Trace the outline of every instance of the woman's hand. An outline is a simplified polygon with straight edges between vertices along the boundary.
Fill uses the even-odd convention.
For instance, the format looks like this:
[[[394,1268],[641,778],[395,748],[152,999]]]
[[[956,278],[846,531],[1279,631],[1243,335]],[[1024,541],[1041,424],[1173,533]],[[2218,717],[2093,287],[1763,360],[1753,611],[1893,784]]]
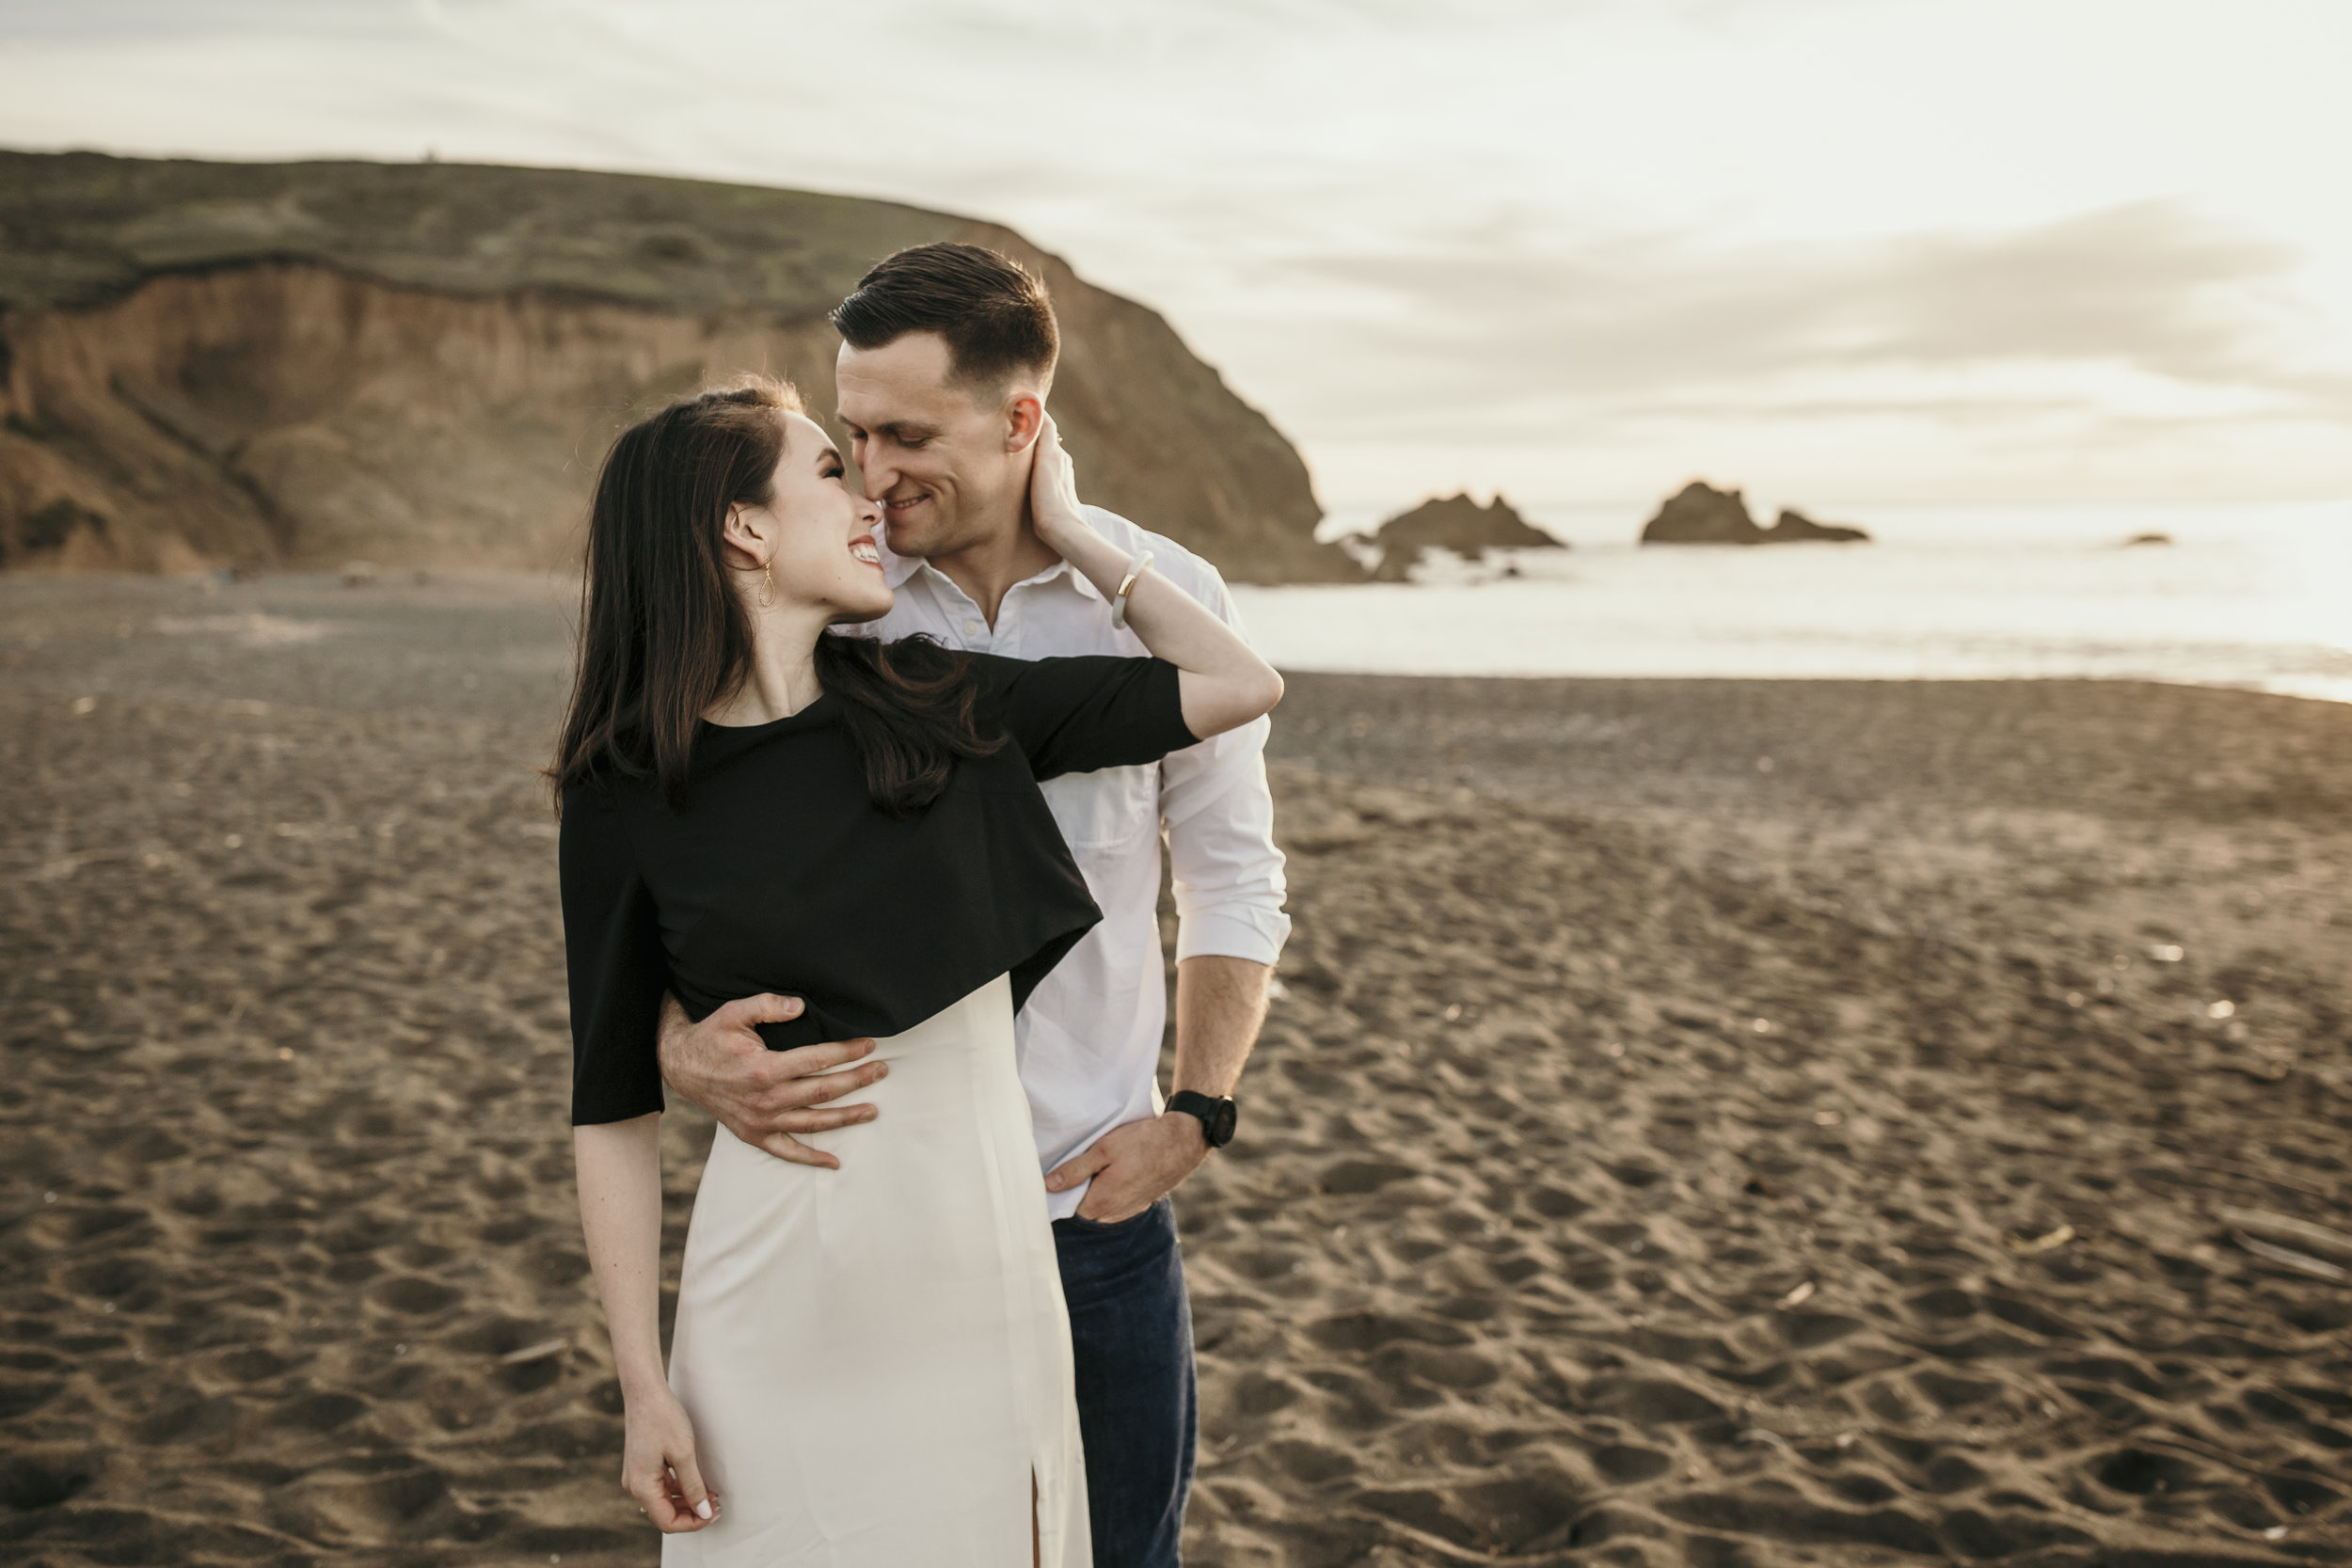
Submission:
[[[1123,583],[1131,590],[1124,622],[1150,653],[1179,667],[1183,722],[1196,738],[1204,739],[1258,719],[1280,701],[1281,678],[1226,623],[1155,571],[1136,569],[1147,558],[1131,562],[1125,551],[1093,530],[1079,507],[1071,462],[1048,415],[1035,443],[1030,492],[1032,522],[1040,540],[1062,557],[1110,601]]]
[[[716,1519],[722,1502],[717,1494],[706,1487],[700,1476],[691,1420],[675,1395],[664,1386],[628,1401],[622,1483],[645,1514],[666,1534],[697,1531]]]
[[[1035,530],[1041,542],[1067,559],[1071,553],[1066,542],[1081,535],[1091,535],[1093,531],[1085,519],[1078,498],[1072,461],[1061,444],[1056,421],[1047,414],[1035,443],[1030,490],[1031,511]]]
[[[663,1532],[696,1531],[716,1517],[720,1499],[706,1487],[699,1471],[691,1420],[663,1378],[659,1329],[659,1271],[661,1222],[659,1111],[622,1121],[574,1128],[581,1217],[589,1257],[605,1307],[627,1413],[622,1484]]]

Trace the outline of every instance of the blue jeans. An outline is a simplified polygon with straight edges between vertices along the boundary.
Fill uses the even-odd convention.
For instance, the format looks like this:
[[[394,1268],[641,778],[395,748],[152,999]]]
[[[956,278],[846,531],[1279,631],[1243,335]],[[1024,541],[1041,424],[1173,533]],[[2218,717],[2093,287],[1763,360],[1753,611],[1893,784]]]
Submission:
[[[1095,1568],[1178,1568],[1183,1514],[1193,1478],[1197,1432],[1196,1386],[1190,1314],[1170,1199],[1164,1197],[1138,1216],[1108,1226],[1073,1216],[1054,1223],[1059,1267],[1073,1331],[1077,1404],[1084,1445]]]

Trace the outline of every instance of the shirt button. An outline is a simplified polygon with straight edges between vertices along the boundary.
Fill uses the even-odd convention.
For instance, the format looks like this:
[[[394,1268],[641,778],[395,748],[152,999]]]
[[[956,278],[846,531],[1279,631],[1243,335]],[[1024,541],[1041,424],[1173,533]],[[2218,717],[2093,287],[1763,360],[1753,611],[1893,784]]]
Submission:
[[[968,635],[977,635],[982,630],[981,624],[976,620],[967,620],[962,623],[962,631]]]

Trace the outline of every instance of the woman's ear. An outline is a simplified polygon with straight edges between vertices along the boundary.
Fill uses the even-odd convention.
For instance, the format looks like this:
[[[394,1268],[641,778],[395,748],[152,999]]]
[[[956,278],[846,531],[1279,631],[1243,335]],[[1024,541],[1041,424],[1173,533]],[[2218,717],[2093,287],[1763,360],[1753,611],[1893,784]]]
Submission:
[[[773,552],[771,523],[766,515],[743,503],[731,504],[723,530],[723,545],[729,554],[731,562],[749,569],[764,565]]]

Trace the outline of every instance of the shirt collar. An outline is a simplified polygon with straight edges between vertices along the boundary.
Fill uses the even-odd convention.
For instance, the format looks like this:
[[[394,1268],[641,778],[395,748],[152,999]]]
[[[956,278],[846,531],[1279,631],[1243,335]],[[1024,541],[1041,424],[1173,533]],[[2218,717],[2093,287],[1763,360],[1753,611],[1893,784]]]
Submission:
[[[881,542],[878,534],[877,539],[886,581],[895,592],[900,589],[920,570],[928,570],[941,582],[953,586],[951,580],[921,557],[899,557]],[[1104,598],[1100,590],[1082,573],[1078,572],[1065,560],[1058,560],[1054,565],[1013,586],[1042,585],[1061,576],[1084,596],[1099,600]]]
[[[1065,575],[1072,586],[1084,596],[1102,601],[1104,596],[1098,587],[1084,574],[1078,571],[1066,560],[1061,560],[1048,572],[1032,580],[1043,580],[1057,574]]]
[[[874,536],[884,573],[886,583],[895,591],[900,588],[925,562],[920,557],[901,557],[891,551],[883,541],[881,531],[877,530]]]

